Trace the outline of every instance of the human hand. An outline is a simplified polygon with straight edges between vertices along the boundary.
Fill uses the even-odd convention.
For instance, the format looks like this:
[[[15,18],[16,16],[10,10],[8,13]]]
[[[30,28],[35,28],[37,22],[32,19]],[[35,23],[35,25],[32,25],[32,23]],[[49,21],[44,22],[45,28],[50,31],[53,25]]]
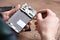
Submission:
[[[19,4],[15,6],[16,7],[8,11],[2,12],[3,18],[4,21],[8,21],[9,18],[18,10],[19,10],[20,6]]]
[[[58,26],[59,26],[59,18],[56,16],[56,14],[49,9],[43,9],[43,10],[38,11],[38,14],[37,14],[37,23],[36,26],[37,26],[37,29],[39,33],[41,34],[43,40],[44,39],[44,40],[54,40],[56,36],[58,30]],[[42,15],[42,12],[48,12],[46,13],[47,14],[45,17],[45,18],[42,17],[43,15]],[[46,37],[46,38],[43,37]],[[48,38],[46,39],[46,38]]]
[[[20,5],[19,4],[15,6],[16,7],[9,11],[2,12],[3,18],[3,19],[5,22],[9,20],[9,19],[14,13],[20,9]],[[30,23],[28,23],[22,31],[28,30],[30,26]]]

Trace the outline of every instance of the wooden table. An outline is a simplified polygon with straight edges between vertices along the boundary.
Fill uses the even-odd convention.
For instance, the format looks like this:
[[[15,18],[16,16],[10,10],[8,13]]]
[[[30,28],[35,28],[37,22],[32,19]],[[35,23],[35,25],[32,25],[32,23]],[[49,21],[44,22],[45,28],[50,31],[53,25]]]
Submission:
[[[7,6],[20,4],[21,5],[25,3],[27,3],[33,7],[34,9],[38,11],[38,10],[45,9],[49,8],[50,9],[56,13],[59,18],[60,18],[60,0],[55,1],[57,0],[0,0],[0,6]],[[40,37],[38,33],[35,29],[34,21],[31,26],[31,30],[33,31],[27,32],[23,32],[19,34],[19,40],[40,40]],[[59,27],[58,34],[59,36],[60,34],[60,29]]]

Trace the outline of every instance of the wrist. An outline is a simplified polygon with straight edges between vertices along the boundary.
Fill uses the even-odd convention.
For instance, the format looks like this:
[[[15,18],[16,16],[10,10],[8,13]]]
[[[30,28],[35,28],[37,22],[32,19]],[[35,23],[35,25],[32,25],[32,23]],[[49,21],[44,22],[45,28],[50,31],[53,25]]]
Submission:
[[[41,35],[41,40],[57,40],[55,38],[56,36],[54,34],[45,32],[42,32]]]
[[[47,35],[46,36],[47,40],[56,40],[55,37],[57,37],[53,34],[49,34]]]

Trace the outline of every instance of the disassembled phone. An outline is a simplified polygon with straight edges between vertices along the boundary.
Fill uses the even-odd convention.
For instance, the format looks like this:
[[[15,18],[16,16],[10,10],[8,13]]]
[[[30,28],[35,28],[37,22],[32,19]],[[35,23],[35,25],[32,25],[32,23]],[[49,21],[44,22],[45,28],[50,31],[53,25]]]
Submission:
[[[31,21],[36,14],[36,9],[35,11],[32,7],[31,9],[31,5],[30,7],[26,2],[25,4],[23,4],[21,8],[10,18],[7,22],[8,25],[12,28],[18,33],[26,26],[29,21],[30,23],[30,19]]]

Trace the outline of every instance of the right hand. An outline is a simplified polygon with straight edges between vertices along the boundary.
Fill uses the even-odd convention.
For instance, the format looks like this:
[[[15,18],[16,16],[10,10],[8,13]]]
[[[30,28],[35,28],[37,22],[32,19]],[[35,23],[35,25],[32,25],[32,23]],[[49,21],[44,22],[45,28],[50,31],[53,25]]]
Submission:
[[[43,36],[48,36],[46,37],[51,38],[56,37],[54,36],[58,33],[57,32],[59,24],[59,19],[54,12],[53,12],[49,9],[42,9],[44,10],[40,10],[37,15],[37,29],[39,33]],[[43,13],[41,12],[47,12],[47,15],[44,19],[41,14]]]

